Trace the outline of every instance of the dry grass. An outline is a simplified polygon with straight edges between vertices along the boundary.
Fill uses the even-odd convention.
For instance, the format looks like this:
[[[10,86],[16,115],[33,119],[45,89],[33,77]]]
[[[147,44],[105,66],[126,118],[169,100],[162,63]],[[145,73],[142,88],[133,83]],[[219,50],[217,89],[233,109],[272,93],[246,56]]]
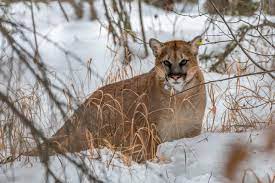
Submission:
[[[238,79],[234,82],[228,82],[228,85],[211,84],[207,86],[209,102],[208,107],[209,107],[206,111],[206,120],[205,125],[206,131],[215,132],[242,132],[252,130],[258,130],[274,124],[274,119],[271,118],[274,114],[274,110],[273,106],[275,102],[275,97],[272,93],[274,92],[273,86],[274,86],[273,82],[269,82],[262,79],[253,77],[251,78],[246,78]],[[221,121],[221,124],[216,122]]]
[[[1,134],[1,141],[5,151],[1,151],[1,157],[10,157],[8,156],[16,157],[22,150],[27,149],[30,145],[29,141],[31,138],[30,131],[22,124],[21,119],[17,117],[11,109],[6,105],[2,103],[1,106],[1,115],[0,113],[1,120],[0,124]],[[36,88],[32,88],[31,91],[22,89],[19,89],[15,91],[9,96],[13,102],[14,105],[29,119],[35,121],[41,117],[42,113],[42,107],[37,93]]]
[[[2,163],[7,163],[8,161],[17,159],[22,153],[28,151],[33,148],[35,144],[33,135],[28,128],[21,123],[21,119],[13,114],[15,113],[2,103],[1,118],[2,118],[0,126],[1,132],[1,146],[4,151],[1,152],[1,157]],[[138,103],[134,113],[139,116],[143,116],[147,122],[145,126],[135,131],[131,128],[130,143],[128,146],[115,147],[109,139],[101,139],[104,143],[101,147],[107,147],[117,155],[123,158],[129,165],[132,159],[128,157],[137,157],[136,161],[140,161],[138,160],[147,154],[148,143],[154,144],[153,141],[157,141],[155,134],[155,127],[150,124],[148,120],[148,112],[145,103]],[[43,91],[42,86],[38,85],[31,87],[30,85],[26,90],[20,89],[13,93],[12,98],[14,98],[13,103],[30,121],[37,122],[38,127],[45,128],[43,125],[47,126],[51,126],[55,129],[58,126],[52,123],[59,121],[61,117],[56,117],[56,119],[45,119],[49,114],[44,113],[51,112],[54,116],[56,108],[51,109],[54,111],[45,111],[45,103],[42,102],[40,96]],[[108,73],[104,82],[105,84],[133,77],[133,74],[131,66],[126,66],[122,65],[115,59],[113,65]],[[105,108],[124,117],[122,104],[111,96],[108,95],[115,105],[108,105],[98,106],[98,110],[99,118],[102,118],[102,112]],[[59,93],[60,97],[66,99],[66,104],[65,106],[68,116],[73,112],[73,102],[70,96],[65,92],[63,93]],[[89,68],[92,64],[88,61],[86,70],[87,80],[82,81],[81,87],[87,83],[93,82],[91,79],[92,72]],[[72,85],[73,90],[76,96],[76,98],[83,99],[82,93],[85,93],[83,88],[78,88]],[[67,151],[60,143],[56,142],[53,147],[59,153]],[[91,151],[93,148],[92,142],[92,135],[87,130],[87,138],[90,142]],[[124,121],[125,124],[133,124],[136,119],[135,115],[128,121]],[[147,141],[145,142],[141,136],[145,136],[150,137],[151,142]],[[157,146],[151,146],[154,150],[150,149],[150,153],[156,151]],[[137,98],[143,98],[136,93]],[[150,157],[154,157],[156,155],[151,153]],[[143,112],[140,111],[139,108],[143,108]],[[114,64],[117,70],[114,71]],[[15,82],[20,82],[19,80],[15,80]],[[42,120],[47,120],[47,122]]]
[[[212,132],[241,132],[253,129],[259,129],[275,123],[272,120],[274,97],[272,94],[272,85],[268,83],[262,86],[257,83],[259,82],[247,78],[253,89],[242,84],[242,83],[239,79],[234,86],[229,84],[226,88],[222,88],[222,93],[219,85],[212,84],[207,86],[208,96],[211,102],[206,112],[205,130]],[[2,105],[1,134],[1,148],[6,150],[0,156],[4,159],[9,156],[16,157],[23,150],[29,149],[33,143],[30,132],[21,124],[20,119],[13,114],[3,103]],[[27,90],[19,90],[14,93],[14,103],[31,121],[38,121],[43,113],[43,105],[39,100],[40,90],[34,87]],[[143,142],[139,132],[132,135],[130,147],[122,147],[119,149],[113,147],[112,143],[105,139],[105,146],[113,150],[114,154],[118,151],[122,152],[122,154],[126,154],[130,157],[134,154],[139,154],[138,156],[146,153],[147,149],[145,144],[149,142]],[[109,72],[104,83],[110,83],[132,77],[134,73],[130,65],[126,66],[120,64],[118,60],[114,60],[113,64],[110,68]],[[258,118],[254,110],[255,109],[263,108],[270,110],[264,120]],[[218,101],[225,99],[226,108],[222,115],[220,115],[221,119],[217,119],[217,112],[220,112],[217,105]],[[150,126],[149,121],[144,128],[138,130],[148,134],[146,136],[154,137],[154,127]],[[123,115],[122,106],[113,98],[114,102],[117,104],[112,110],[120,114],[118,115]],[[65,93],[64,96],[68,102],[67,108],[68,112],[72,110],[72,101]],[[143,117],[147,119],[148,111],[142,102],[137,106],[142,106],[144,109]],[[221,120],[223,124],[219,127],[215,126],[216,120]],[[87,76],[91,76],[91,70],[87,68]],[[248,99],[252,101],[258,101],[252,105],[249,104]],[[130,159],[124,156],[125,162],[130,162]],[[82,90],[75,93],[84,93]],[[104,107],[112,108],[112,106],[101,106]],[[91,138],[91,134],[88,133],[89,139]],[[84,82],[92,82],[89,79]],[[235,95],[234,95],[229,91],[234,91]],[[114,73],[114,65],[115,66],[117,67]],[[264,90],[264,95],[260,94]],[[97,109],[102,111],[102,107]],[[88,68],[91,66],[88,62]],[[78,97],[83,99],[83,96]],[[140,96],[136,95],[138,99]]]

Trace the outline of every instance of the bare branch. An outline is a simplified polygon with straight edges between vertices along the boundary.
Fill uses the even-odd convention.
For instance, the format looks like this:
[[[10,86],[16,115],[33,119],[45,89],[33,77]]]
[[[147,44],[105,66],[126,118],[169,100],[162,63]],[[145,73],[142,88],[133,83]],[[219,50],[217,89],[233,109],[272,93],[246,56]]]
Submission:
[[[186,89],[173,95],[170,96],[172,97],[181,93],[188,91],[192,89],[200,86],[205,85],[212,83],[221,82],[223,81],[235,79],[244,77],[256,75],[267,74],[274,72],[275,72],[275,69],[267,71],[263,71],[254,73],[242,74],[244,75],[238,75],[222,79],[214,80],[213,80],[199,84],[192,87]]]
[[[268,73],[269,76],[273,79],[275,79],[275,76],[272,75],[271,72],[264,68],[255,61],[252,58],[246,51],[243,47],[239,42],[233,32],[230,27],[226,21],[224,17],[220,12],[212,1],[213,0],[209,0],[210,4],[211,3],[215,10],[218,14],[224,23],[227,27],[231,35],[236,43],[241,49],[243,52],[253,64],[259,68],[267,73]]]

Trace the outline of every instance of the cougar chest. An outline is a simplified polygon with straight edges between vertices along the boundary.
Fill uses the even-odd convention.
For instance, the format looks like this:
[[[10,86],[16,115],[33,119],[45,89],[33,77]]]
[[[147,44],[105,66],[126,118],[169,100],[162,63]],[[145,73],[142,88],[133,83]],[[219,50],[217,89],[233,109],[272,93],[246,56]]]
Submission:
[[[190,131],[199,126],[199,130],[200,129],[201,123],[199,119],[198,118],[197,112],[194,101],[195,98],[187,95],[179,95],[176,97],[168,98],[165,102],[167,107],[159,113],[159,118],[157,124],[158,133],[162,141],[169,141],[182,138],[189,136]]]

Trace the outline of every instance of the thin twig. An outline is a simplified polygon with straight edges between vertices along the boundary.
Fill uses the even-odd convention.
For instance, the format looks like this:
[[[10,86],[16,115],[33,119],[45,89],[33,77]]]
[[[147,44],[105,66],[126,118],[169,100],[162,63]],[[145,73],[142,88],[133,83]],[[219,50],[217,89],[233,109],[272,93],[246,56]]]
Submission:
[[[182,91],[170,96],[171,97],[175,96],[181,93],[188,91],[192,89],[200,86],[205,85],[212,83],[220,82],[228,80],[232,80],[233,79],[245,77],[255,75],[266,74],[270,73],[275,72],[275,69],[267,71],[262,71],[254,73],[250,73],[241,75],[234,76],[222,79],[208,81],[208,82],[201,83],[192,87],[186,89]]]
[[[255,61],[252,58],[246,51],[243,47],[239,42],[233,32],[230,27],[226,21],[224,17],[220,12],[212,1],[213,0],[209,0],[210,4],[211,3],[215,10],[221,18],[224,23],[228,29],[233,38],[236,43],[240,48],[243,52],[253,64],[259,68],[267,73],[268,73],[269,76],[273,79],[275,79],[275,76],[272,75],[270,71],[264,68]]]
[[[59,1],[61,0],[58,0],[58,3],[61,10],[67,22],[69,22],[69,19],[66,13],[66,12],[63,7],[61,2]]]

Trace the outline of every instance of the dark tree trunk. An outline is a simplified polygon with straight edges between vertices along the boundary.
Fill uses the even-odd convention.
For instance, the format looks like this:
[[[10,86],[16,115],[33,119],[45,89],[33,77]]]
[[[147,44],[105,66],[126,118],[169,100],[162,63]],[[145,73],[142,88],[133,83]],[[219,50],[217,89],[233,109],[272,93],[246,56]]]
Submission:
[[[146,42],[146,38],[144,29],[142,13],[142,7],[141,0],[138,0],[139,14],[140,24],[142,36],[143,44],[144,45],[145,57],[149,56],[148,55],[148,51]]]
[[[90,16],[91,20],[95,20],[99,17],[97,17],[97,13],[94,5],[94,0],[88,0],[88,1],[90,8]]]
[[[274,15],[275,15],[275,0],[269,0],[269,14]]]

